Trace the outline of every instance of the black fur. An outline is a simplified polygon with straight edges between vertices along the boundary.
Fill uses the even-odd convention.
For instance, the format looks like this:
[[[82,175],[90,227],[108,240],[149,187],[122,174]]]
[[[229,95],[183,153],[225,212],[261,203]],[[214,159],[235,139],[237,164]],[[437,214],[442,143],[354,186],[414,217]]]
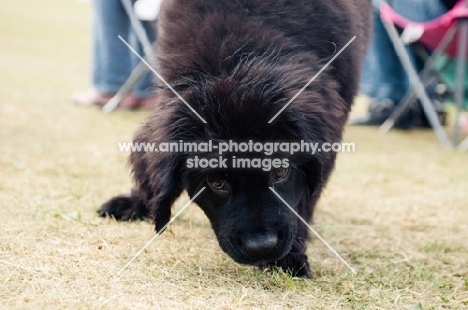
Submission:
[[[208,122],[203,123],[184,103],[169,90],[159,90],[159,104],[136,134],[134,142],[158,143],[172,141],[225,141],[229,140],[281,142],[302,140],[320,143],[341,141],[343,129],[357,89],[370,26],[371,7],[369,0],[166,0],[161,15],[159,59],[161,76]],[[333,169],[336,156],[334,152],[292,156],[277,154],[288,158],[291,165],[288,177],[280,182],[275,181],[274,172],[246,169],[188,169],[185,162],[193,153],[131,153],[130,161],[133,173],[140,195],[114,198],[100,208],[100,215],[111,215],[118,219],[127,220],[146,216],[142,206],[146,205],[158,231],[170,220],[171,206],[185,188],[192,198],[203,185],[208,188],[195,200],[209,218],[222,249],[237,262],[259,266],[276,265],[296,276],[310,277],[310,270],[305,252],[308,230],[287,207],[268,188],[272,187],[306,220],[311,222],[314,207]],[[353,36],[358,38],[272,123],[267,123]],[[219,191],[211,188],[207,183],[213,180],[223,180],[228,190]],[[258,245],[272,239],[277,240],[274,249],[258,252]]]

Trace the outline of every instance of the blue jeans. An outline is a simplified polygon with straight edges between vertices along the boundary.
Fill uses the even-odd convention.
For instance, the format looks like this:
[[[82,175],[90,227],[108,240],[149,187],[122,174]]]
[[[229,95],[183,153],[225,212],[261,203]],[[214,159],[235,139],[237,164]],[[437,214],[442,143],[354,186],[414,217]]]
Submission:
[[[93,87],[101,94],[109,94],[117,92],[129,76],[131,72],[140,61],[123,42],[118,38],[119,34],[126,41],[141,55],[143,55],[143,49],[131,27],[130,21],[120,1],[121,0],[93,0],[94,12],[93,37],[93,69],[92,73]],[[151,96],[154,90],[152,73],[147,73],[133,88],[134,94],[140,98],[145,98]],[[151,30],[147,28],[147,33],[150,39],[154,40]]]
[[[409,79],[400,62],[396,54],[392,43],[381,21],[378,8],[384,0],[372,0],[374,7],[374,15],[373,38],[366,54],[360,88],[362,93],[372,98],[382,99],[389,98],[395,102],[399,102],[409,89],[410,85]],[[413,21],[422,22],[434,19],[446,12],[445,6],[438,0],[393,0],[388,1],[396,12]]]

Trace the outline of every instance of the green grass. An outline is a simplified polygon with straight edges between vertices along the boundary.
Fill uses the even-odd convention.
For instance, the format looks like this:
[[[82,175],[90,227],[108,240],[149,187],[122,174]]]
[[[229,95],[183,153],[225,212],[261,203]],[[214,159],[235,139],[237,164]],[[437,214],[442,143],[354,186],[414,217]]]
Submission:
[[[339,155],[336,171],[317,208],[315,227],[359,272],[355,277],[316,239],[309,244],[308,255],[315,272],[312,280],[292,279],[281,272],[267,272],[236,264],[220,250],[206,218],[196,206],[192,206],[119,277],[116,273],[155,233],[148,223],[119,223],[98,218],[95,211],[101,203],[113,195],[127,192],[131,183],[126,165],[127,155],[118,152],[116,143],[130,140],[134,131],[147,114],[118,111],[107,116],[95,109],[75,107],[68,102],[71,92],[88,88],[90,67],[90,10],[88,5],[74,1],[54,0],[33,1],[19,0],[0,3],[0,304],[3,309],[84,309],[171,309],[466,309],[468,305],[468,164],[468,154],[442,151],[432,131],[391,132],[383,137],[373,128],[347,128],[345,140],[357,143],[357,153]],[[175,204],[178,209],[188,201],[185,195]]]

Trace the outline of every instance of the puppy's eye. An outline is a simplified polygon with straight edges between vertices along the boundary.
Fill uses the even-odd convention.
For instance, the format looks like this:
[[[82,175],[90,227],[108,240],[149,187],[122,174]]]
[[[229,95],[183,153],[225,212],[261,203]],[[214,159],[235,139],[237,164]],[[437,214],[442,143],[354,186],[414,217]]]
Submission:
[[[228,183],[224,181],[220,180],[209,180],[208,183],[211,188],[217,191],[228,191],[229,187]]]
[[[281,168],[283,169],[279,169],[273,172],[273,179],[275,183],[278,182],[282,181],[287,178],[288,174],[289,176],[290,169],[286,168]]]

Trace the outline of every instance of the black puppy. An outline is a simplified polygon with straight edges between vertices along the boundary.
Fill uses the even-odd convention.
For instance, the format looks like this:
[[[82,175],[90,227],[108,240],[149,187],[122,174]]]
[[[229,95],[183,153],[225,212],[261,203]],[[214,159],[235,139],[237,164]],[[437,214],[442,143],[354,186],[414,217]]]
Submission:
[[[166,0],[161,14],[159,58],[161,75],[203,119],[205,123],[172,91],[165,89],[158,92],[159,104],[135,135],[134,143],[161,143],[173,141],[240,141],[277,142],[306,141],[322,144],[339,142],[359,83],[361,66],[370,29],[370,0]],[[203,187],[207,187],[195,201],[202,209],[209,219],[222,249],[238,262],[257,266],[276,265],[297,276],[310,277],[310,271],[305,252],[305,242],[308,236],[308,229],[270,189],[272,188],[307,221],[311,221],[314,207],[334,166],[336,153],[298,154],[292,156],[281,152],[268,156],[260,153],[261,158],[280,158],[290,164],[270,170],[228,167],[215,169],[187,168],[187,160],[195,156],[189,152],[166,153],[162,152],[132,152],[130,161],[137,188],[130,196],[117,197],[104,204],[99,212],[102,216],[109,215],[122,220],[152,216],[158,232],[170,221],[171,205],[184,189],[192,197]],[[272,122],[268,123],[341,48],[345,46],[356,35],[356,40]],[[230,164],[233,157],[252,158],[260,155],[234,152],[225,154]],[[209,158],[215,154],[203,153],[196,156]]]

